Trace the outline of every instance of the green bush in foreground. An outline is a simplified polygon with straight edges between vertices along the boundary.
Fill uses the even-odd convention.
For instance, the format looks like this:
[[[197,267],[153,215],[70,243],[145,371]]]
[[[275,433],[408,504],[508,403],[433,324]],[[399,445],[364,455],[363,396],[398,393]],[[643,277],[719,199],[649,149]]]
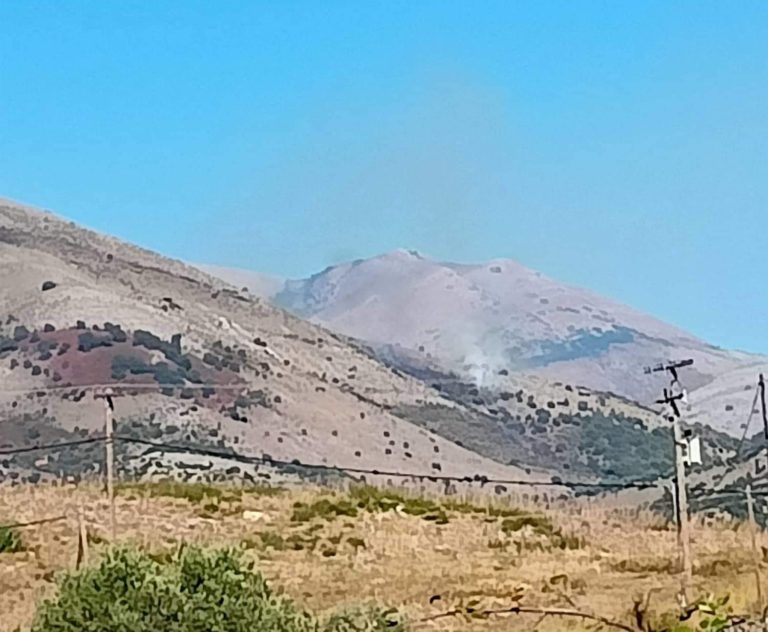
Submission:
[[[19,532],[15,529],[4,526],[0,526],[0,553],[14,553],[23,551],[25,547],[24,546]]]
[[[66,575],[60,583],[58,596],[54,600],[44,602],[37,613],[32,632],[162,632],[329,632],[403,630],[400,625],[387,622],[385,614],[376,611],[342,614],[322,623],[300,610],[289,600],[274,593],[260,574],[252,570],[252,565],[244,565],[238,553],[230,550],[207,551],[190,547],[174,555],[158,557],[128,549],[117,550],[108,554],[98,567]]]

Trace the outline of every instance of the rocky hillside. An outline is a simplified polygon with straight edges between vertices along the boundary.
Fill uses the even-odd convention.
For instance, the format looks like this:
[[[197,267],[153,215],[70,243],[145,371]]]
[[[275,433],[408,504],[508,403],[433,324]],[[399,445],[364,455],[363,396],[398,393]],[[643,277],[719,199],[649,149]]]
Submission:
[[[464,476],[482,473],[499,478],[529,478],[524,469],[494,462],[426,430],[393,413],[395,407],[428,404],[451,407],[457,405],[418,380],[395,372],[323,329],[292,316],[191,267],[70,224],[50,214],[5,203],[0,206],[0,413],[2,420],[1,451],[41,442],[88,437],[102,430],[104,403],[93,399],[92,385],[121,385],[114,403],[117,432],[157,441],[218,447],[290,462]],[[70,472],[77,465],[98,467],[99,446],[91,446],[94,457],[71,457],[70,451],[35,457],[36,476]],[[29,465],[30,454],[0,459],[0,478],[14,479],[19,461]]]
[[[720,349],[662,321],[587,291],[559,283],[510,260],[495,260],[473,266],[435,261],[413,251],[397,251],[381,256],[333,266],[309,278],[286,282],[270,299],[298,315],[380,348],[390,345],[409,350],[461,374],[482,387],[503,371],[615,393],[650,406],[658,397],[664,381],[643,375],[643,368],[669,359],[693,358],[696,364],[684,373],[685,384],[691,393],[691,412],[695,420],[737,436],[747,413],[751,395],[745,391],[761,370],[768,372],[768,358]],[[257,284],[259,276],[218,269],[216,274]]]

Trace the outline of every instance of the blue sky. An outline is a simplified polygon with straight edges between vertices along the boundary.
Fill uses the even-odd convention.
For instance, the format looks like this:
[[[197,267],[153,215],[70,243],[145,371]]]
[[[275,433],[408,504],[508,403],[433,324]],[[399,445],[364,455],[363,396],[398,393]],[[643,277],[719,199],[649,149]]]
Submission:
[[[722,346],[768,352],[768,292],[764,291],[768,240],[768,5],[765,1],[448,1],[127,2],[5,0],[0,8],[0,195],[48,208],[84,224],[183,259],[243,267],[288,276],[304,276],[340,260],[369,256],[400,247],[415,248],[437,258],[464,261],[511,257],[563,281],[586,286],[682,326]]]

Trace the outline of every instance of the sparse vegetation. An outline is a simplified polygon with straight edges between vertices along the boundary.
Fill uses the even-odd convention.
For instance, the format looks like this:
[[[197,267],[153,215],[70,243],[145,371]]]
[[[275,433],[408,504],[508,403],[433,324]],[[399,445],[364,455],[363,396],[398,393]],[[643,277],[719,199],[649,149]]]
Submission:
[[[314,519],[318,519],[331,520],[339,516],[356,517],[358,514],[357,508],[351,501],[344,499],[338,499],[322,498],[310,503],[306,503],[298,502],[294,504],[293,513],[291,519],[294,522],[308,522]]]
[[[199,504],[212,501],[240,501],[242,494],[241,490],[236,488],[228,488],[198,483],[186,483],[170,480],[162,481],[134,483],[122,483],[116,487],[117,493],[136,497],[144,496],[183,499],[194,504]]]
[[[221,510],[226,504],[234,504],[239,505],[245,495],[256,497],[260,496],[269,497],[281,495],[285,491],[282,487],[262,485],[253,485],[246,488],[229,485],[214,485],[206,483],[186,482],[171,480],[130,483],[120,483],[116,488],[116,492],[129,498],[146,497],[159,497],[181,499],[198,506],[208,513],[214,513]]]
[[[544,400],[540,403],[531,395],[520,392],[485,393],[484,401],[500,401],[503,405],[491,409],[481,406],[471,413],[463,409],[431,404],[399,406],[393,410],[398,416],[497,461],[523,466],[551,468],[568,474],[568,478],[594,476],[615,481],[645,479],[668,475],[672,469],[673,454],[669,447],[671,439],[668,428],[649,429],[643,421],[619,411],[592,410],[587,402],[574,403],[579,412],[565,412],[559,405],[551,409]],[[456,402],[465,404],[474,400],[473,392],[481,392],[467,383],[447,380],[441,383],[441,391]],[[721,433],[709,429],[701,433],[708,445],[730,449],[731,441]],[[704,450],[708,465],[721,463],[714,450]]]
[[[515,508],[492,506],[484,507],[461,501],[446,499],[439,502],[423,496],[404,494],[371,486],[356,486],[351,488],[347,497],[323,497],[311,503],[298,502],[294,504],[292,522],[309,522],[315,519],[332,520],[340,516],[355,517],[361,512],[377,513],[394,511],[438,524],[448,524],[450,520],[449,513],[483,515],[489,520],[503,519],[501,528],[506,532],[520,531],[526,526],[531,526],[536,534],[558,539],[558,543],[563,543],[562,548],[576,548],[571,546],[572,542],[556,529],[548,518],[539,514],[531,514]]]

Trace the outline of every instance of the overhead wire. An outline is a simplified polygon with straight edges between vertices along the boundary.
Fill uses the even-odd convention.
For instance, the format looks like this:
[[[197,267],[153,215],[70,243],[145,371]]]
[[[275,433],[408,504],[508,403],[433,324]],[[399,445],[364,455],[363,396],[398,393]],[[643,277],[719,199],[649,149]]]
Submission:
[[[498,485],[540,487],[559,487],[571,489],[603,489],[607,490],[646,489],[664,485],[666,481],[641,480],[624,482],[594,481],[542,481],[500,478],[479,474],[460,476],[418,472],[407,472],[394,470],[311,463],[304,463],[297,459],[290,460],[276,459],[266,455],[257,456],[170,443],[147,440],[119,434],[113,437],[113,441],[144,446],[170,452],[194,454],[215,458],[252,464],[258,464],[276,467],[297,467],[314,470],[364,475],[381,476],[438,482],[476,483]],[[0,456],[10,456],[34,452],[60,450],[108,441],[105,435],[78,440],[35,445],[0,450]]]
[[[4,449],[0,449],[0,456],[9,456],[26,453],[40,451],[52,451],[101,442],[107,439],[104,437],[93,437],[85,439],[45,444],[38,444],[16,448]]]
[[[756,389],[754,398],[750,407],[749,414],[742,434],[733,456],[730,460],[730,464],[726,466],[725,470],[714,483],[716,486],[720,484],[728,474],[734,471],[737,465],[737,461],[741,453],[741,449],[745,441],[754,415],[759,393],[759,389]]]
[[[138,384],[126,383],[90,383],[79,385],[62,385],[21,388],[17,389],[0,388],[0,393],[15,394],[24,394],[40,392],[49,392],[103,389],[124,390],[153,390],[170,389],[203,390],[209,389],[222,390],[246,390],[251,388],[247,383],[237,384],[197,383],[189,384],[167,383],[156,383],[152,384],[142,383]]]
[[[433,481],[456,482],[527,486],[544,486],[574,488],[600,488],[611,489],[646,488],[659,486],[659,481],[610,482],[606,481],[587,482],[581,481],[534,481],[526,479],[509,479],[478,475],[453,476],[430,473],[405,472],[374,468],[365,468],[313,463],[304,463],[297,459],[289,461],[277,459],[263,455],[259,456],[244,455],[232,452],[226,452],[134,438],[116,434],[115,440],[147,446],[170,451],[190,453],[257,464],[288,467],[301,467],[309,469],[405,478],[422,479]]]

